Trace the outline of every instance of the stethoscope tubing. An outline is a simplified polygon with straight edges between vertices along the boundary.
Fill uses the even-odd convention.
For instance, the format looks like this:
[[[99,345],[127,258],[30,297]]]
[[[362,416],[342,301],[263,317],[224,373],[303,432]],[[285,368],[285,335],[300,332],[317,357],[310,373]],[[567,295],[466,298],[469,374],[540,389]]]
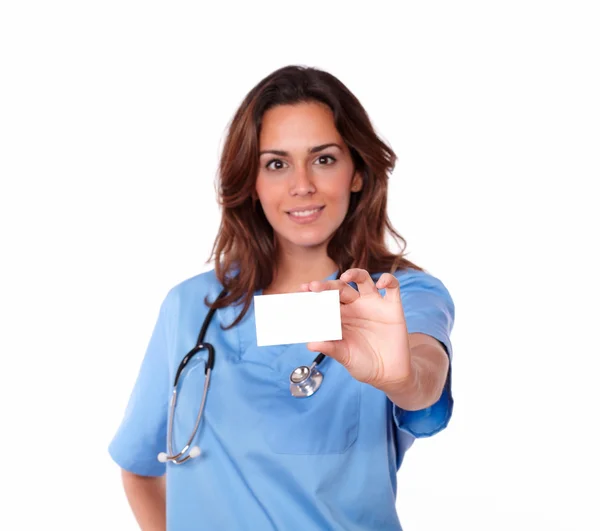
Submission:
[[[175,407],[177,399],[177,391],[176,387],[174,388],[171,399],[171,404],[169,416],[168,433],[167,437],[169,453],[168,460],[176,464],[182,464],[193,457],[189,454],[180,460],[181,456],[185,454],[191,446],[194,439],[199,428],[203,413],[210,381],[211,370],[209,368],[206,373],[202,399],[194,428],[191,435],[183,449],[176,455],[174,454],[173,445],[173,427]]]
[[[217,308],[212,307],[206,317],[198,337],[197,342],[195,347],[189,351],[179,364],[174,381],[172,391],[167,434],[168,455],[163,453],[159,454],[159,460],[162,462],[171,462],[175,464],[182,464],[196,456],[191,453],[182,458],[183,455],[189,450],[198,430],[203,414],[210,381],[211,373],[214,367],[215,357],[215,350],[211,343],[205,343],[204,340],[208,327]],[[205,367],[205,380],[201,404],[199,409],[194,428],[191,435],[182,450],[175,454],[173,447],[173,429],[174,415],[177,398],[177,391],[179,380],[183,371],[191,359],[200,351],[207,349],[208,355]],[[228,291],[224,289],[216,300],[222,299]]]

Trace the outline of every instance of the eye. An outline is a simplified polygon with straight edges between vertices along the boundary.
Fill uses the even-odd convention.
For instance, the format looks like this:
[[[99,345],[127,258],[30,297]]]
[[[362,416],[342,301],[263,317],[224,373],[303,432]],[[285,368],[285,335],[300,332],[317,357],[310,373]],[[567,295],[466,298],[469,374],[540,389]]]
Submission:
[[[278,159],[271,159],[265,166],[265,168],[272,170],[277,170],[283,168],[284,164],[284,162],[282,160]],[[270,166],[274,163],[276,163],[279,165],[276,167],[272,167]]]
[[[320,161],[328,159],[332,161],[330,163],[324,162],[326,163],[319,162],[320,165],[329,165],[333,164],[336,160],[333,156],[329,155],[320,155],[317,160]]]

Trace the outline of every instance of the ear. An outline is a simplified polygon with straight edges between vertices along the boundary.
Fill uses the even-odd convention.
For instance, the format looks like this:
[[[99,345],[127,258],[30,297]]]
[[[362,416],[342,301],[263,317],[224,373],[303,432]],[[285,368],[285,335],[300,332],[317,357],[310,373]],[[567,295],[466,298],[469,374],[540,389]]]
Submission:
[[[355,172],[352,179],[351,186],[350,188],[351,192],[357,192],[362,190],[363,186],[363,176],[361,172],[355,171]]]

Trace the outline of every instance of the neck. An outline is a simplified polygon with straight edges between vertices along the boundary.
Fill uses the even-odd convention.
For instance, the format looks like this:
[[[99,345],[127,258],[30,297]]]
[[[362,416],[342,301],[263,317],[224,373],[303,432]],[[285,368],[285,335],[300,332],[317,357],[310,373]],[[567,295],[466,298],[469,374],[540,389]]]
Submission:
[[[298,248],[294,250],[286,250],[280,249],[278,260],[278,266],[271,285],[263,291],[264,294],[285,293],[299,292],[301,284],[316,280],[322,280],[337,271],[337,264],[326,254],[326,248]]]

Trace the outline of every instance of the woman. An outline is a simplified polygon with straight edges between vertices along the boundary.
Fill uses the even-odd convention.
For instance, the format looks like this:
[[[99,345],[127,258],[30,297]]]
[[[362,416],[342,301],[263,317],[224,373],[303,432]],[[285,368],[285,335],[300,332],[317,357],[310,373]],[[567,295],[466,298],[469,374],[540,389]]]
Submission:
[[[455,310],[448,291],[439,280],[386,247],[385,234],[392,234],[404,250],[405,242],[393,229],[386,214],[387,180],[396,160],[395,153],[378,138],[362,105],[337,78],[318,69],[290,66],[274,71],[249,92],[231,122],[219,169],[222,222],[211,256],[216,268],[185,281],[170,290],[163,303],[124,418],[110,446],[110,454],[122,469],[126,494],[142,530],[174,530],[401,530],[395,508],[396,476],[404,454],[415,438],[433,435],[445,427],[452,413],[449,362],[453,353],[449,337]],[[340,290],[343,340],[329,342],[256,347],[253,295],[330,290]],[[319,390],[307,399],[291,396],[289,375],[296,366],[309,365],[319,351],[329,357],[319,367],[325,378]],[[175,413],[168,415],[172,386],[182,358],[196,345],[199,328],[212,306],[215,310],[205,338],[215,347],[214,370],[206,372],[207,351],[198,352],[180,375]],[[202,446],[202,456],[195,448],[184,464],[165,463],[167,444],[168,421],[172,417],[173,453],[177,453],[191,436],[209,375],[210,385],[199,429],[191,444]]]

